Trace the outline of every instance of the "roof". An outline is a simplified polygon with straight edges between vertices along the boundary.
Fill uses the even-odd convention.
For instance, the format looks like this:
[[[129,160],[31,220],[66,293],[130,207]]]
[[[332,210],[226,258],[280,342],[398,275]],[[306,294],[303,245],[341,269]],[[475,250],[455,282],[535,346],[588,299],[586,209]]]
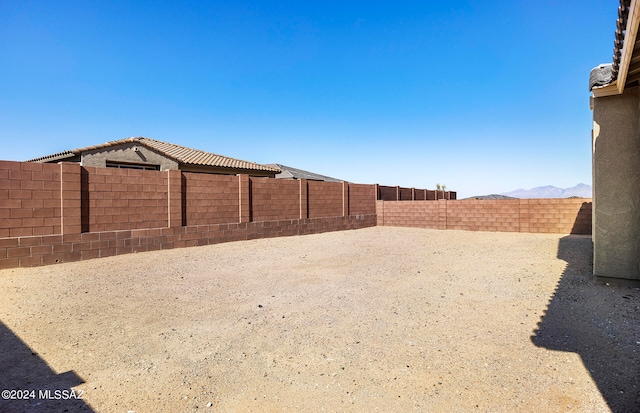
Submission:
[[[595,97],[607,96],[621,94],[625,87],[638,85],[640,81],[640,42],[636,40],[640,21],[640,0],[620,0],[615,34],[612,64],[602,64],[592,70],[590,74],[589,87]]]
[[[614,48],[612,68],[612,80],[617,79],[619,71],[621,57],[625,34],[626,34],[626,28],[628,21],[629,12],[631,0],[621,0],[618,10],[618,18],[616,22],[616,28],[614,44]]]
[[[280,164],[268,164],[268,166],[279,169],[281,172],[274,177],[284,179],[304,179],[320,181],[335,182],[343,182],[343,180],[338,179],[303,170],[287,166]]]
[[[129,143],[136,143],[144,146],[174,160],[180,164],[255,170],[273,172],[279,172],[279,169],[273,167],[228,157],[200,150],[190,148],[175,144],[160,141],[144,137],[131,137],[97,145],[80,148],[29,160],[28,162],[48,162],[62,160],[77,156],[85,152],[117,146]]]

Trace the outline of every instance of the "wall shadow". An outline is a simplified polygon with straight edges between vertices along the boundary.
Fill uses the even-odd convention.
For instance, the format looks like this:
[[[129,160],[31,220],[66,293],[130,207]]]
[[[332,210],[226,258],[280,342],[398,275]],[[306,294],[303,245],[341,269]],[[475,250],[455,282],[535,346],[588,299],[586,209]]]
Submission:
[[[577,234],[592,235],[592,202],[583,202],[580,209],[577,214],[570,234]]]
[[[80,168],[81,175],[80,179],[81,187],[81,233],[90,232],[90,198],[91,194],[89,190],[89,174],[87,170],[83,167]]]
[[[188,215],[187,190],[188,181],[184,173],[181,173],[181,226],[187,226],[188,224],[187,219]]]
[[[4,391],[0,397],[0,412],[7,413],[58,412],[93,412],[92,408],[83,400],[70,397],[72,388],[85,382],[74,371],[70,371],[58,374],[49,367],[46,362],[7,327],[4,323],[0,322],[0,391]],[[29,391],[30,394],[22,399],[7,399],[5,390],[16,390],[12,396],[22,396],[18,391]],[[47,394],[45,390],[51,390]],[[79,391],[75,390],[77,396]]]
[[[558,247],[558,258],[567,262],[566,268],[550,301],[546,312],[530,340],[537,346],[553,350],[577,353],[613,412],[640,412],[640,289],[597,284],[592,274],[593,246],[591,236],[570,235],[560,239]]]

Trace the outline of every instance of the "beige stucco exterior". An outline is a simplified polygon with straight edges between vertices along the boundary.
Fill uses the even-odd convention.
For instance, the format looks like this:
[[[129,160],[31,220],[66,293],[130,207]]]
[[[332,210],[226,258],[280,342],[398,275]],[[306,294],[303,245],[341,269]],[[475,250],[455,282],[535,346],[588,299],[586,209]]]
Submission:
[[[640,284],[640,87],[626,89],[621,95],[593,98],[593,207],[594,275],[603,281]]]
[[[81,160],[82,166],[99,167],[105,167],[107,161],[160,166],[160,170],[171,170],[180,169],[177,162],[142,145],[134,143],[127,143],[121,145],[98,149],[82,153]]]
[[[187,172],[207,173],[216,174],[247,174],[251,176],[264,177],[275,177],[276,171],[267,171],[255,169],[248,169],[207,165],[198,165],[181,163],[155,150],[137,142],[128,142],[119,144],[101,147],[84,151],[74,156],[63,159],[68,162],[80,162],[82,166],[91,167],[106,167],[108,162],[123,163],[139,165],[158,166],[160,170],[164,171],[169,170],[181,170]],[[45,162],[60,162],[58,158],[51,160],[45,160]]]

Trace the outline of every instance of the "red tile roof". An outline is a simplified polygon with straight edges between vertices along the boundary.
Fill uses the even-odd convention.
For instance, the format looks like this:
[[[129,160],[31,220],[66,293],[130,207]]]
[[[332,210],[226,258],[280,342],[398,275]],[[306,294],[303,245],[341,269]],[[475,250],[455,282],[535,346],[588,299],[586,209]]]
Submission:
[[[623,48],[626,29],[628,19],[631,0],[620,0],[620,4],[618,8],[618,18],[616,21],[616,28],[614,44],[614,48],[612,70],[612,80],[617,79],[619,68],[622,48]]]
[[[29,160],[29,162],[45,162],[58,160],[62,160],[79,155],[84,152],[116,146],[128,143],[138,143],[163,155],[176,161],[181,164],[242,169],[273,172],[281,172],[277,168],[241,160],[178,145],[144,137],[132,137],[92,146],[85,147]]]

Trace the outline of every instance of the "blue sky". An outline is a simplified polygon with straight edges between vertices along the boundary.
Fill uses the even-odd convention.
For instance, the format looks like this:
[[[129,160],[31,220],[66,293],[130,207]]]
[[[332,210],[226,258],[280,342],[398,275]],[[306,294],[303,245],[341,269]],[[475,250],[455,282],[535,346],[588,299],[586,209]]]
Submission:
[[[351,181],[434,189],[437,182],[465,197],[547,185],[567,187],[591,182],[591,120],[588,85],[589,70],[601,63],[611,62],[618,1],[587,0],[493,1],[321,1],[4,1],[0,2],[0,160],[22,160],[132,136],[144,136],[260,163],[280,163]]]

